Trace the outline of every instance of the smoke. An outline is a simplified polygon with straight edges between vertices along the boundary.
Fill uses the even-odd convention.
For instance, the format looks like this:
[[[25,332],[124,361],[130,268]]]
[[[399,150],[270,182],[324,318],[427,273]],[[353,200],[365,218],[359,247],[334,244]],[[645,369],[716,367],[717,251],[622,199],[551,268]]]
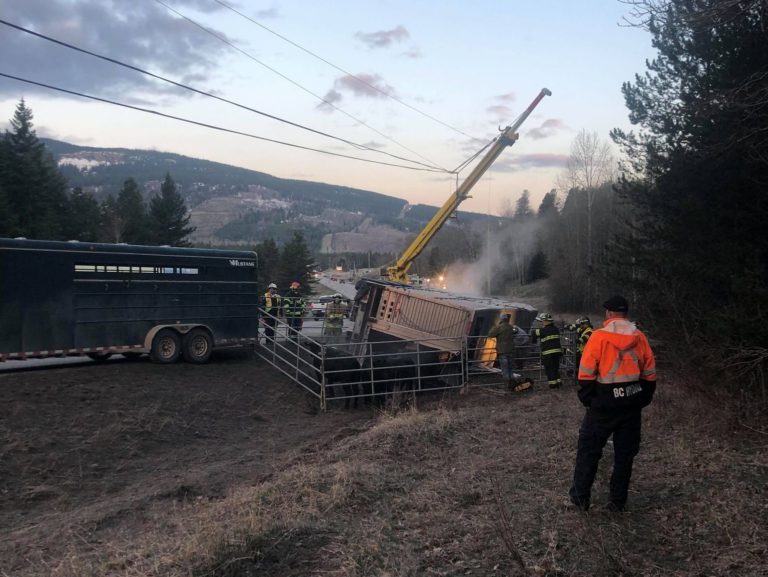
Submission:
[[[534,217],[521,221],[502,221],[500,226],[491,225],[482,232],[483,246],[480,256],[473,262],[458,261],[448,266],[445,273],[448,290],[469,296],[507,296],[515,286],[522,284],[528,277],[528,268],[531,260],[540,245],[539,241],[540,221]]]

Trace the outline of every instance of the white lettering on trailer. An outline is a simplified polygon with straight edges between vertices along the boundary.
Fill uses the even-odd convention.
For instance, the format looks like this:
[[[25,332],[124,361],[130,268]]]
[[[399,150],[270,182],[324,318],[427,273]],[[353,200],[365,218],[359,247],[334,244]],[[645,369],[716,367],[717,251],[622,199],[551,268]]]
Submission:
[[[237,259],[230,259],[229,262],[231,266],[244,267],[255,267],[255,262],[253,261],[244,261]]]

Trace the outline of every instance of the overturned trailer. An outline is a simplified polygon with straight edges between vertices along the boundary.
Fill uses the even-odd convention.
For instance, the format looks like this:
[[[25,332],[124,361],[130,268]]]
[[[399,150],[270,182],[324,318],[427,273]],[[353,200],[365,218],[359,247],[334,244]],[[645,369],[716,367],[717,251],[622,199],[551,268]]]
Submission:
[[[446,363],[460,355],[465,344],[468,364],[479,367],[486,362],[492,364],[495,357],[495,340],[487,337],[489,331],[503,313],[511,314],[512,322],[528,333],[538,312],[530,305],[488,297],[473,297],[442,291],[414,287],[392,282],[364,279],[356,285],[357,292],[352,312],[354,322],[352,340],[379,353],[414,352],[411,343],[418,342],[418,348],[431,349],[435,360],[434,365],[436,374],[443,370]],[[372,354],[361,349],[358,354]]]

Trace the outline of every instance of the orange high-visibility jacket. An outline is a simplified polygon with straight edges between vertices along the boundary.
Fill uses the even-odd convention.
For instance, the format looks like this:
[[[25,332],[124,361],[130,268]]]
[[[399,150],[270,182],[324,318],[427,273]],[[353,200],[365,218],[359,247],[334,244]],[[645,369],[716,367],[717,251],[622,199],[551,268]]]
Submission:
[[[636,328],[634,324],[622,318],[612,318],[605,321],[603,328],[594,331],[586,344],[581,359],[578,376],[582,390],[578,393],[584,404],[593,408],[627,408],[648,405],[655,391],[656,372],[654,355],[644,334]]]

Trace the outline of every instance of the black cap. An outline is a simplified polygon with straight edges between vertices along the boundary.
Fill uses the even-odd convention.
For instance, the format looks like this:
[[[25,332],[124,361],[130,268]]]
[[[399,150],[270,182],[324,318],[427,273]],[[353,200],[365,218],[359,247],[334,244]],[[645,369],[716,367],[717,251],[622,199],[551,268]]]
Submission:
[[[628,304],[627,300],[623,297],[619,295],[614,295],[604,302],[602,306],[607,310],[614,312],[621,312],[625,313],[628,312]]]

